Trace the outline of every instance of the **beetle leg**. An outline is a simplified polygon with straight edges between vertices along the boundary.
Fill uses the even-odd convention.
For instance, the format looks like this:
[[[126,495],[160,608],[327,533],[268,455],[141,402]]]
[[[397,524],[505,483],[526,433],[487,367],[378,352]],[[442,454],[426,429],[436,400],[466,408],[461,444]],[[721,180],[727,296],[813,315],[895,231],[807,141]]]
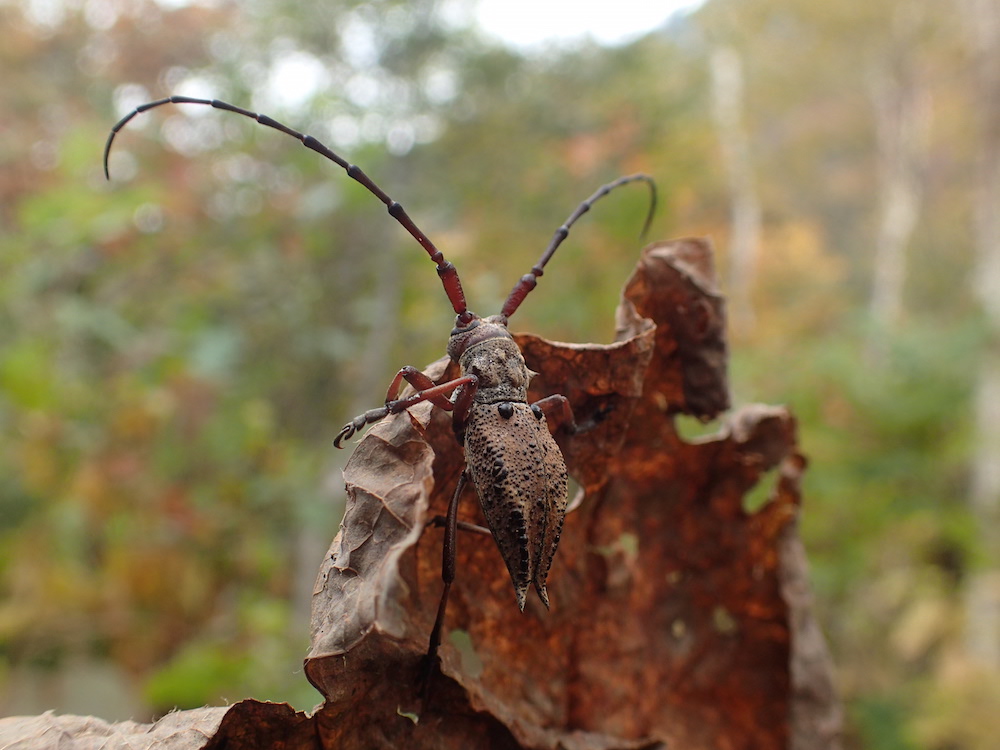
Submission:
[[[486,527],[462,521],[457,521],[457,528],[463,531],[481,534],[493,537],[492,531]],[[446,526],[447,520],[446,516],[437,515],[425,523],[425,529],[429,528],[432,526],[441,528]]]
[[[572,407],[566,397],[560,394],[554,394],[543,398],[531,405],[533,411],[538,410],[551,420],[552,430],[563,429],[567,434],[574,435],[586,432],[594,428],[603,421],[612,410],[611,406],[604,407],[595,412],[593,416],[585,422],[577,423]]]
[[[442,574],[443,588],[434,625],[431,632],[428,648],[421,671],[422,691],[426,699],[431,674],[441,641],[441,634],[451,585],[455,578],[456,566],[456,540],[458,524],[457,516],[460,497],[467,480],[467,470],[463,470],[443,523],[445,530],[442,551]]]
[[[435,387],[435,383],[425,374],[413,366],[404,366],[395,375],[387,391],[385,402],[387,404],[397,399],[401,383],[405,379],[416,391],[426,391]],[[435,398],[429,398],[435,406],[447,410],[452,410],[452,402],[445,396],[439,396]]]
[[[475,375],[465,375],[442,384],[429,387],[405,398],[390,400],[382,407],[367,411],[353,419],[342,428],[334,440],[334,445],[339,448],[342,441],[349,438],[367,425],[375,423],[390,414],[398,413],[426,400],[446,410],[455,408],[446,396],[461,386],[473,386],[479,382]],[[398,392],[399,385],[396,381],[406,378],[405,370],[409,375],[409,369],[405,368],[396,375],[388,393],[392,394],[393,384]]]
[[[468,375],[469,381],[456,395],[453,406],[454,410],[452,422],[453,430],[460,445],[464,445],[465,428],[478,386],[478,377],[474,375]]]
[[[543,398],[531,405],[532,410],[536,415],[540,412],[550,419],[553,431],[561,428],[566,430],[569,434],[574,434],[579,431],[572,408],[567,398],[560,394],[554,394]]]

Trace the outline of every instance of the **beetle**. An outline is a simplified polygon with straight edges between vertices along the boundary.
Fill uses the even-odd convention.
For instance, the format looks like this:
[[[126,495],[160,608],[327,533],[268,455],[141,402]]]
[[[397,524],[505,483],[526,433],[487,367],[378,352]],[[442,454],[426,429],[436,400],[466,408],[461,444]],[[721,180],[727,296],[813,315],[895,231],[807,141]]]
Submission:
[[[443,589],[426,657],[429,663],[437,653],[450,588],[455,577],[457,512],[460,496],[468,480],[475,486],[489,530],[462,523],[463,527],[493,535],[510,576],[519,609],[524,610],[528,588],[533,586],[546,609],[549,605],[546,583],[560,537],[567,506],[567,471],[565,461],[546,420],[551,415],[557,429],[579,431],[567,398],[556,393],[530,405],[526,391],[532,374],[508,329],[508,321],[535,286],[544,269],[573,226],[599,200],[620,186],[643,181],[650,189],[650,205],[641,235],[645,235],[653,218],[657,201],[656,184],[650,176],[640,173],[624,176],[604,185],[579,205],[556,231],[537,263],[516,282],[498,314],[483,318],[469,310],[457,270],[396,201],[391,198],[357,166],[350,163],[315,138],[299,132],[271,118],[219,100],[172,95],[137,107],[114,125],[105,144],[103,164],[106,178],[110,179],[108,163],[114,138],[138,114],[168,104],[195,104],[233,112],[294,137],[305,146],[338,165],[384,204],[389,214],[421,245],[434,263],[456,317],[446,353],[459,367],[462,375],[439,385],[415,367],[402,367],[390,383],[383,406],[366,411],[345,424],[334,440],[336,448],[366,426],[425,401],[453,413],[453,431],[467,459],[445,517],[429,522],[445,526],[442,567]],[[413,395],[398,397],[403,380],[416,389]]]

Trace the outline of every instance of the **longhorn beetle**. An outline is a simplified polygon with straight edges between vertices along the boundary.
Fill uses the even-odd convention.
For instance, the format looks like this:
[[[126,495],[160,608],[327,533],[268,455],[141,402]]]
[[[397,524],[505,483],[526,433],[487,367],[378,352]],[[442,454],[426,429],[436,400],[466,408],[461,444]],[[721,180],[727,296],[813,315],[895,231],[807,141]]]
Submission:
[[[265,116],[222,101],[175,95],[136,107],[111,129],[104,151],[104,171],[109,180],[108,159],[115,136],[135,115],[168,104],[198,104],[236,113],[285,133],[339,166],[386,205],[389,214],[421,245],[433,261],[457,317],[447,347],[448,356],[462,369],[460,377],[438,384],[411,365],[398,370],[388,389],[384,405],[355,417],[340,430],[333,443],[337,446],[366,426],[425,401],[453,413],[453,429],[467,460],[445,517],[428,523],[445,526],[442,569],[443,589],[426,657],[428,668],[438,649],[450,587],[455,577],[458,501],[469,478],[476,488],[489,530],[465,524],[461,526],[493,535],[511,577],[518,606],[523,612],[528,587],[533,585],[544,606],[549,607],[546,581],[560,537],[567,506],[567,471],[563,457],[546,424],[546,414],[553,414],[560,426],[571,432],[578,430],[567,397],[555,394],[529,405],[526,390],[532,374],[506,326],[575,222],[599,200],[616,188],[634,182],[645,182],[650,190],[650,205],[641,235],[645,235],[656,209],[656,186],[652,178],[644,174],[627,175],[604,185],[579,205],[555,233],[536,265],[515,284],[498,314],[483,318],[469,310],[456,268],[419,229],[400,204],[392,199],[361,170],[315,139]],[[413,395],[398,398],[403,380],[417,390]]]

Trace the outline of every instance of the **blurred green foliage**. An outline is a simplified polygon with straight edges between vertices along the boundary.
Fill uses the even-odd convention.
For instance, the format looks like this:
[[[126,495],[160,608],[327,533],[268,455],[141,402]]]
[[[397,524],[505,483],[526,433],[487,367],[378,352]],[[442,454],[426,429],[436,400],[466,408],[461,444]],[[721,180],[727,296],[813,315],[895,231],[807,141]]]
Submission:
[[[710,107],[709,54],[719,44],[737,49],[747,65],[746,118],[765,221],[755,296],[756,325],[731,341],[735,400],[790,403],[800,421],[802,444],[810,459],[802,531],[811,557],[818,612],[831,642],[849,715],[848,747],[979,748],[1000,729],[983,696],[996,696],[1000,679],[962,661],[961,596],[969,571],[987,563],[966,500],[972,436],[971,386],[987,336],[967,289],[972,260],[969,232],[970,95],[959,34],[943,7],[919,1],[927,20],[909,51],[937,105],[920,226],[910,248],[905,317],[872,355],[868,313],[877,184],[873,114],[865,93],[867,62],[884,54],[898,0],[813,5],[802,0],[710,0],[697,12],[626,46],[608,49],[589,43],[527,55],[502,48],[473,29],[463,3],[408,2],[159,4],[138,0],[121,6],[0,4],[6,39],[0,53],[0,195],[0,711],[73,708],[72,696],[48,692],[45,706],[17,704],[24,675],[56,674],[79,657],[113,662],[138,703],[102,712],[108,719],[255,696],[309,708],[317,698],[297,668],[306,647],[311,578],[340,518],[340,461],[329,442],[345,419],[380,400],[393,371],[439,357],[453,319],[427,257],[362,187],[293,141],[238,117],[195,107],[167,107],[139,116],[117,137],[110,184],[101,175],[100,149],[110,125],[137,103],[178,92],[220,98],[268,113],[320,138],[358,163],[398,200],[459,268],[474,310],[493,312],[574,206],[602,182],[639,169],[656,175],[663,199],[651,238],[710,233],[727,270],[728,194]],[[514,320],[514,328],[565,340],[610,341],[618,292],[637,255],[646,196],[625,189],[606,199],[578,225]]]

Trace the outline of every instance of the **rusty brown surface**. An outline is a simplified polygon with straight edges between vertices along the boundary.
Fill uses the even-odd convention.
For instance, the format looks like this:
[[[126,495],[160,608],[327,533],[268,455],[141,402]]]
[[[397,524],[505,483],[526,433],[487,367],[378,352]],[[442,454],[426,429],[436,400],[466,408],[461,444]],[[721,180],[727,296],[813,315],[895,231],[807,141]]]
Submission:
[[[554,344],[532,336],[516,336],[530,368],[540,373],[532,382],[532,399],[555,393],[568,395],[579,421],[606,411],[607,417],[590,431],[573,437],[557,434],[572,476],[587,493],[579,509],[569,515],[550,578],[550,613],[532,595],[523,615],[514,604],[512,586],[492,540],[473,534],[459,534],[458,579],[452,590],[441,662],[428,702],[419,700],[417,674],[440,594],[441,531],[421,529],[426,518],[444,513],[464,461],[449,430],[447,415],[424,405],[370,430],[345,471],[350,500],[344,527],[320,573],[315,596],[313,646],[306,663],[307,676],[329,699],[321,714],[322,737],[332,747],[466,747],[605,748],[654,746],[661,741],[675,748],[789,748],[793,727],[793,615],[783,582],[803,575],[786,569],[805,560],[783,552],[800,508],[799,479],[805,464],[796,447],[795,420],[783,407],[748,406],[728,416],[719,434],[691,443],[678,438],[674,422],[679,413],[710,420],[728,408],[724,305],[714,285],[710,248],[702,241],[688,240],[648,248],[627,285],[618,317],[619,342],[610,346]],[[754,514],[744,510],[744,496],[772,469],[777,477],[771,499]],[[460,510],[463,521],[484,522],[471,492]],[[432,374],[440,380],[455,374],[440,361]],[[829,681],[828,669],[811,678]]]

